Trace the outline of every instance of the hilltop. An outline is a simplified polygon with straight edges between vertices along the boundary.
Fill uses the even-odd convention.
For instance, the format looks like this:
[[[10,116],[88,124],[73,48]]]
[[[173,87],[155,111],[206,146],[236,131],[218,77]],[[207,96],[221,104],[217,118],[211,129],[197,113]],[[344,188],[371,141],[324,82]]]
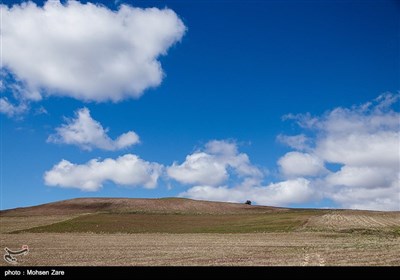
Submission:
[[[183,198],[169,198],[149,199],[127,198],[76,198],[67,200],[44,204],[36,206],[11,209],[0,211],[0,216],[24,216],[28,215],[32,216],[49,215],[62,215],[85,214],[101,212],[116,213],[157,213],[170,214],[174,213],[189,214],[231,214],[264,213],[278,211],[284,211],[288,209],[279,207],[247,205],[243,203],[232,203],[195,200]]]
[[[20,217],[26,219],[26,223],[13,230],[6,230],[6,232],[51,232],[64,233],[81,232],[104,233],[245,233],[268,232],[319,231],[358,232],[388,232],[399,234],[400,218],[400,212],[388,212],[345,210],[319,209],[297,209],[250,205],[242,203],[232,203],[195,200],[182,198],[139,199],[135,198],[78,198],[28,207],[0,211],[0,215],[3,219]],[[39,222],[33,222],[35,218]]]

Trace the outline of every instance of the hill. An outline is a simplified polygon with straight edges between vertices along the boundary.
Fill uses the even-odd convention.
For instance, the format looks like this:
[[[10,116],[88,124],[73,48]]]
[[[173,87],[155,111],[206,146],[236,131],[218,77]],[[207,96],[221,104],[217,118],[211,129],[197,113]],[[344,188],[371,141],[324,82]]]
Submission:
[[[254,206],[238,203],[217,202],[196,200],[181,198],[140,199],[134,198],[78,198],[67,200],[39,205],[31,207],[18,208],[0,211],[0,216],[22,216],[61,215],[85,214],[101,212],[114,213],[158,213],[169,214],[173,213],[190,214],[229,214],[264,213],[278,211],[284,211],[288,209],[283,208],[264,206]]]
[[[71,232],[116,233],[245,233],[268,232],[319,231],[354,232],[371,233],[382,232],[400,235],[400,212],[388,212],[345,210],[313,209],[297,209],[247,205],[243,203],[233,203],[204,201],[180,198],[143,199],[123,198],[78,198],[30,207],[11,209],[0,212],[4,227],[4,221],[8,218],[25,218],[17,220],[9,220],[10,222],[17,221],[22,225],[6,231],[10,233],[29,232],[55,232],[60,233]]]
[[[400,235],[400,212],[386,212],[328,209],[297,209],[247,205],[243,203],[230,203],[201,201],[179,198],[147,199],[107,198],[80,198],[35,206],[8,210],[0,212],[0,247],[20,248],[22,244],[27,244],[31,250],[27,256],[18,256],[18,262],[22,265],[125,265],[129,266],[168,265],[347,265],[399,265]],[[6,263],[0,261],[0,266]]]

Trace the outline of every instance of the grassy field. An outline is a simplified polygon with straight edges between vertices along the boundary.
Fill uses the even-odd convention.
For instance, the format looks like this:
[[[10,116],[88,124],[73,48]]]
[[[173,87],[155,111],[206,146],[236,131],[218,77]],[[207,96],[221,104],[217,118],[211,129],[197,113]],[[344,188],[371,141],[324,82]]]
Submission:
[[[289,265],[293,266],[324,265],[400,265],[400,212],[384,212],[341,210],[290,209],[178,199],[142,200],[116,199],[77,199],[32,207],[0,212],[0,246],[16,249],[26,244],[30,247],[29,255],[20,257],[19,263],[23,265],[196,265],[202,266],[217,265],[256,265]],[[0,265],[7,265],[3,260]]]
[[[316,210],[294,210],[292,211],[271,213],[267,214],[233,214],[215,215],[207,214],[203,215],[183,214],[137,214],[123,213],[119,214],[113,213],[90,214],[44,226],[35,227],[25,230],[15,231],[18,232],[24,231],[37,233],[44,232],[55,232],[60,233],[73,232],[114,233],[247,233],[270,232],[289,232],[299,228],[305,224],[309,218],[316,215]]]

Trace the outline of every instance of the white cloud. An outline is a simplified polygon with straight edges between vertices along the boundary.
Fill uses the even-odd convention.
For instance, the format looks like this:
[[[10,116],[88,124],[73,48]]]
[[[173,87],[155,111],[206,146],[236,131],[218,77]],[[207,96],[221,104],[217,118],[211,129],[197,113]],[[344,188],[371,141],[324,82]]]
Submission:
[[[399,163],[399,146],[400,132],[393,129],[393,131],[359,132],[357,130],[347,133],[337,133],[327,130],[328,134],[320,138],[314,152],[327,162],[346,164],[354,166],[394,166]]]
[[[339,170],[318,177],[323,183],[321,187],[325,197],[338,203],[340,207],[349,208],[385,210],[400,210],[400,190],[399,181],[400,159],[400,113],[394,110],[400,98],[400,94],[385,93],[370,102],[349,108],[336,108],[327,112],[322,117],[313,117],[309,114],[287,116],[286,118],[295,119],[301,127],[314,132],[314,147],[310,147],[309,152],[321,162],[339,164],[343,166]],[[289,173],[304,175],[303,170],[305,161],[303,160],[289,165]],[[284,173],[288,171],[287,166],[282,169]]]
[[[277,136],[277,140],[280,142],[285,144],[294,149],[302,151],[303,150],[308,150],[309,148],[309,143],[310,139],[308,138],[303,134],[296,135],[292,136],[284,135],[281,134]]]
[[[224,186],[215,187],[211,186],[195,186],[186,191],[181,193],[180,196],[185,197],[189,197],[195,199],[236,202],[242,202],[249,200],[258,204],[274,206],[288,206],[295,203],[301,203],[309,201],[314,198],[315,192],[311,186],[309,180],[302,178],[296,178],[298,179],[284,181],[266,186],[239,186],[231,188]]]
[[[215,156],[211,155],[201,152],[197,152],[187,156],[184,162],[180,165],[173,163],[173,165],[167,168],[167,174],[172,178],[182,183],[187,184],[202,184],[217,185],[225,181],[228,177],[228,176],[225,164],[219,162]]]
[[[238,153],[236,144],[228,141],[219,141],[216,140],[208,142],[205,146],[205,151],[198,151],[186,157],[185,161],[181,164],[174,162],[173,165],[167,168],[167,172],[168,176],[184,184],[196,184],[216,186],[227,180],[229,176],[228,168],[232,168],[235,173],[240,177],[250,176],[253,177],[258,177],[262,176],[262,172],[256,167],[251,164],[247,155],[242,153]]]
[[[127,154],[115,159],[108,158],[101,161],[93,159],[85,164],[74,164],[66,160],[62,160],[51,169],[44,174],[45,185],[71,188],[77,188],[86,191],[97,191],[102,187],[105,181],[111,181],[118,185],[131,186],[142,186],[146,188],[152,188],[156,187],[157,181],[162,171],[162,165],[145,161],[141,159],[137,156],[132,154]]]
[[[236,143],[227,141],[225,140],[212,140],[205,144],[206,152],[212,154],[226,156],[233,156],[237,155],[238,152]]]
[[[370,102],[349,108],[336,108],[327,112],[321,116],[311,116],[310,114],[288,115],[283,118],[296,120],[301,128],[307,132],[308,137],[303,133],[293,136],[278,136],[278,140],[287,144],[296,150],[286,154],[277,161],[281,174],[290,179],[280,182],[263,185],[264,176],[254,176],[251,171],[241,173],[242,183],[232,182],[232,175],[228,170],[221,167],[220,179],[213,182],[207,179],[207,169],[201,177],[205,179],[187,182],[194,185],[186,191],[181,193],[181,196],[199,199],[240,202],[250,200],[258,204],[281,206],[291,206],[297,203],[316,202],[322,199],[327,199],[336,203],[336,207],[358,209],[383,210],[400,210],[400,113],[394,109],[400,98],[400,94],[393,94],[387,93]],[[205,154],[210,157],[210,161],[235,168],[235,172],[239,174],[238,168],[235,162],[245,162],[247,166],[252,167],[244,153],[246,160],[241,160],[236,145],[224,145],[219,147],[218,143],[209,142],[206,146]],[[184,174],[190,177],[193,175],[190,170],[192,163],[187,159],[181,166],[174,165]],[[340,170],[329,170],[329,164],[340,164]],[[210,164],[204,164],[211,169]]]
[[[329,175],[325,178],[328,185],[339,186],[343,186],[366,189],[373,188],[386,188],[391,186],[392,182],[395,182],[398,178],[398,170],[391,168],[384,167],[366,166],[360,167],[350,166],[344,165],[339,171]]]
[[[31,2],[9,7],[1,4],[2,16],[2,56],[4,68],[14,74],[16,78],[27,89],[22,99],[38,100],[44,95],[66,96],[86,101],[118,101],[128,98],[136,98],[142,95],[145,89],[158,86],[161,82],[164,75],[158,56],[166,54],[168,49],[182,38],[186,29],[183,23],[171,9],[150,8],[146,9],[136,8],[123,4],[115,12],[103,6],[90,3],[83,4],[76,1],[69,1],[64,5],[56,1],[47,1],[42,8]]]
[[[56,129],[56,134],[50,135],[47,141],[49,142],[69,144],[78,146],[83,149],[88,150],[92,150],[93,148],[97,148],[110,151],[122,149],[133,145],[139,143],[139,137],[134,131],[130,131],[119,136],[117,139],[113,140],[107,135],[107,129],[104,129],[101,124],[91,117],[90,112],[87,108],[83,108],[75,112],[76,118],[71,120],[67,120],[67,124],[64,124]]]
[[[194,185],[186,191],[179,194],[180,196],[198,199],[221,201],[239,202],[243,202],[249,199],[255,203],[268,205],[281,206],[304,202],[313,198],[316,192],[311,186],[309,180],[302,178],[297,178],[277,183],[272,183],[266,186],[262,186],[263,174],[260,169],[252,165],[247,155],[238,151],[237,146],[234,142],[224,140],[220,141],[214,140],[206,143],[204,151],[199,151],[187,156],[185,161],[179,166],[176,162],[166,170],[170,177],[182,183]],[[230,179],[233,186],[221,185]],[[239,178],[240,182],[236,182]]]
[[[19,103],[21,104],[16,105],[12,104],[8,99],[7,97],[1,97],[0,100],[0,113],[2,113],[11,118],[13,117],[17,117],[24,113],[28,110],[28,105],[24,102]]]
[[[327,199],[336,203],[336,207],[359,209],[384,210],[400,210],[400,128],[399,124],[400,114],[392,108],[400,95],[386,94],[373,101],[349,108],[337,108],[327,112],[321,116],[299,115],[294,117],[303,129],[307,129],[307,148],[305,153],[302,146],[298,146],[298,151],[291,151],[279,159],[280,172],[289,179],[279,182],[265,183],[265,173],[251,163],[247,155],[239,152],[235,142],[224,140],[220,141],[214,140],[207,143],[204,147],[187,156],[182,164],[175,162],[166,169],[167,178],[171,178],[181,183],[191,185],[180,196],[198,199],[241,202],[250,200],[258,204],[277,206],[292,206],[299,203],[317,202],[322,199]],[[76,165],[64,160],[56,165],[45,174],[45,180],[48,185],[80,188],[86,190],[97,190],[107,180],[124,185],[141,185],[154,188],[163,168],[160,164],[146,162],[133,155],[126,155],[115,160],[107,159],[101,162],[94,160],[82,165]],[[339,170],[329,170],[332,163],[341,165]],[[304,142],[300,136],[300,143]]]
[[[391,131],[399,128],[399,112],[392,110],[393,106],[397,104],[400,99],[400,93],[395,94],[391,93],[384,93],[379,96],[373,101],[349,108],[345,108],[339,107],[329,111],[328,111],[320,117],[312,116],[308,113],[295,115],[289,114],[284,117],[284,120],[295,120],[300,127],[311,129],[315,129],[321,132],[340,135],[354,132],[363,133],[372,133],[384,131]]]
[[[379,210],[383,211],[394,210],[400,210],[400,187],[399,182],[400,178],[398,178],[396,183],[394,181],[390,187],[378,188],[356,188],[344,186],[336,186],[334,190],[330,193],[325,195],[328,196],[333,200],[339,203],[342,208],[360,209],[369,210]]]
[[[0,100],[0,112],[10,118],[22,119],[24,115],[30,110],[30,100],[39,100],[40,96],[37,91],[30,91],[26,89],[20,81],[16,80],[12,75],[1,69],[0,72],[0,78],[1,82],[0,87],[0,91],[1,95]],[[14,83],[9,83],[9,81],[14,79]]]
[[[322,174],[328,172],[325,168],[322,160],[314,155],[306,153],[294,152],[289,152],[282,157],[278,160],[278,164],[280,167],[281,171],[285,176],[290,177],[314,176]]]

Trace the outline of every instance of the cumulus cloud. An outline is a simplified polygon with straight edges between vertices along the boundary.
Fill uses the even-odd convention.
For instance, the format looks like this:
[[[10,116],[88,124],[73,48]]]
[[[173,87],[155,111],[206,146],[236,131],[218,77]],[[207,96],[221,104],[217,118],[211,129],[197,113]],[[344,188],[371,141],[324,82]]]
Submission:
[[[345,165],[338,171],[327,176],[326,181],[328,185],[337,186],[343,186],[355,188],[369,189],[374,188],[386,188],[391,187],[392,183],[398,180],[398,170],[391,168],[384,167],[366,166],[359,167],[355,166],[351,166]]]
[[[179,196],[199,199],[240,202],[250,200],[258,204],[278,206],[294,206],[300,203],[308,203],[326,199],[335,203],[335,207],[345,208],[379,210],[400,210],[400,113],[396,110],[400,95],[387,93],[370,102],[349,108],[336,108],[327,112],[320,116],[302,115],[292,115],[286,119],[294,119],[305,132],[299,135],[307,135],[307,142],[302,136],[285,142],[294,150],[285,154],[277,162],[280,172],[286,178],[282,181],[265,183],[266,179],[265,174],[251,162],[247,154],[239,152],[237,143],[226,140],[212,140],[203,147],[188,155],[182,163],[175,162],[165,169],[167,177],[190,187]],[[79,188],[85,190],[97,190],[107,180],[124,185],[142,185],[146,187],[154,187],[164,167],[159,164],[146,162],[133,155],[126,155],[117,159],[107,159],[103,161],[92,160],[85,164],[77,165],[64,160],[45,173],[45,180],[48,185]],[[333,170],[331,163],[338,167]],[[307,149],[301,144],[307,143]]]
[[[189,189],[179,194],[179,196],[208,200],[238,202],[243,202],[249,199],[255,203],[268,205],[281,206],[304,202],[310,200],[316,194],[308,179],[302,178],[297,178],[264,186],[262,184],[265,174],[257,167],[252,164],[246,154],[239,152],[235,142],[224,140],[214,140],[209,142],[205,145],[204,149],[187,156],[185,161],[180,165],[175,163],[167,169],[167,174],[172,178],[182,183],[192,185]],[[228,180],[232,186],[224,185]]]
[[[393,182],[392,186],[383,188],[356,188],[344,186],[335,186],[335,190],[327,195],[331,199],[339,203],[340,207],[345,208],[357,209],[372,210],[384,210],[382,211],[391,210],[400,210],[400,187],[399,183]],[[400,181],[400,178],[396,179]]]
[[[184,175],[193,178],[196,173],[192,170],[202,170],[201,179],[181,181],[193,185],[179,195],[199,199],[239,202],[243,202],[248,199],[259,204],[281,206],[293,206],[298,203],[316,202],[322,199],[333,201],[337,207],[344,208],[378,210],[400,210],[400,113],[396,110],[400,98],[400,94],[385,93],[370,102],[348,108],[336,108],[326,112],[321,116],[313,116],[309,114],[286,115],[284,119],[296,121],[304,133],[292,136],[280,135],[277,140],[294,149],[278,159],[279,173],[288,179],[263,185],[265,177],[251,172],[242,172],[240,183],[232,179],[232,174],[224,166],[236,168],[237,174],[240,167],[235,167],[235,161],[241,162],[236,145],[219,145],[209,141],[205,150],[188,156],[185,162],[180,165],[174,164],[170,170],[179,170],[178,182]],[[219,164],[219,169],[215,168],[208,162],[198,166],[191,161],[193,155],[206,158],[210,162]],[[247,159],[246,167],[253,167]],[[331,164],[339,167],[331,170]],[[210,174],[214,181],[205,175]],[[208,166],[209,170],[202,166]]]
[[[185,161],[181,164],[174,162],[171,166],[167,168],[167,173],[170,178],[185,184],[196,184],[216,186],[227,180],[229,176],[229,172],[228,168],[232,169],[234,173],[240,177],[250,176],[254,177],[258,177],[262,176],[262,172],[258,168],[251,164],[247,155],[243,153],[238,153],[236,143],[223,140],[221,141],[216,140],[206,143],[204,151],[198,151],[186,157]]]
[[[238,152],[237,146],[235,142],[224,140],[213,140],[208,142],[205,146],[205,152],[212,155],[216,157],[219,162],[224,163],[225,167],[229,167],[233,168],[234,172],[241,177],[259,177],[263,176],[262,171],[251,163],[249,158],[247,154]]]
[[[66,160],[62,160],[51,169],[44,174],[44,180],[46,185],[63,187],[68,188],[77,188],[84,191],[96,191],[100,189],[107,180],[115,183],[115,184],[127,186],[142,186],[146,188],[152,188],[156,187],[158,179],[162,172],[162,165],[155,163],[144,161],[137,156],[132,154],[126,154],[116,159],[108,158],[101,161],[97,159],[93,159],[84,164],[74,164]]]
[[[284,175],[288,177],[305,176],[314,176],[318,175],[322,173],[326,173],[327,171],[322,160],[316,156],[311,154],[306,153],[294,152],[289,152],[282,157],[278,160],[278,164],[280,167],[281,171]]]
[[[85,150],[91,150],[95,148],[112,151],[122,149],[133,145],[139,143],[139,137],[135,132],[131,131],[125,133],[119,136],[117,139],[113,140],[107,135],[107,129],[104,129],[100,123],[91,117],[89,109],[83,108],[75,112],[75,119],[67,119],[67,123],[62,125],[56,129],[56,133],[48,137],[48,142],[69,144],[78,146]]]
[[[243,202],[247,200],[260,204],[274,206],[287,206],[297,203],[301,203],[309,201],[315,197],[315,191],[311,186],[309,180],[302,178],[298,178],[293,180],[289,180],[277,183],[272,183],[266,186],[251,186],[251,187],[242,185],[231,188],[227,186],[221,186],[217,187],[209,186],[195,186],[186,191],[181,193],[180,196],[189,197],[196,199],[220,201],[239,202]]]
[[[225,164],[221,162],[213,155],[208,154],[203,152],[197,152],[187,156],[184,162],[179,165],[175,163],[167,169],[167,174],[172,178],[182,183],[187,184],[202,184],[217,185],[225,181],[228,176]]]
[[[399,163],[399,132],[394,129],[391,131],[386,131],[382,129],[374,132],[362,132],[357,130],[347,133],[338,133],[331,131],[326,131],[328,134],[320,138],[314,151],[320,156],[320,157],[329,162],[353,165],[354,166],[393,166]]]
[[[90,3],[83,4],[77,1],[69,1],[63,4],[57,1],[46,1],[42,8],[32,2],[17,4],[11,7],[1,4],[2,16],[2,53],[3,69],[15,75],[15,81],[24,86],[26,93],[18,98],[37,101],[43,96],[66,96],[85,101],[120,101],[127,98],[139,98],[147,88],[159,86],[164,75],[161,65],[158,59],[160,55],[166,55],[168,49],[182,38],[187,28],[172,9],[147,8],[149,9],[136,8],[123,4],[115,12],[104,6]]]
[[[350,208],[384,210],[400,210],[400,188],[399,183],[400,157],[400,114],[396,109],[400,98],[400,94],[385,93],[370,102],[348,108],[336,108],[319,117],[308,114],[298,115],[288,115],[285,119],[293,119],[303,128],[314,133],[314,145],[309,151],[317,162],[327,164],[332,163],[341,165],[340,169],[332,171],[317,178],[325,183],[323,191],[325,197],[331,199],[341,207]],[[285,158],[294,153],[301,154],[298,152],[291,152],[279,161],[283,174],[288,171],[294,176],[297,172],[299,176],[305,175],[303,170],[308,164],[305,158],[301,159],[296,166],[295,162],[289,161],[289,166],[285,166]]]

